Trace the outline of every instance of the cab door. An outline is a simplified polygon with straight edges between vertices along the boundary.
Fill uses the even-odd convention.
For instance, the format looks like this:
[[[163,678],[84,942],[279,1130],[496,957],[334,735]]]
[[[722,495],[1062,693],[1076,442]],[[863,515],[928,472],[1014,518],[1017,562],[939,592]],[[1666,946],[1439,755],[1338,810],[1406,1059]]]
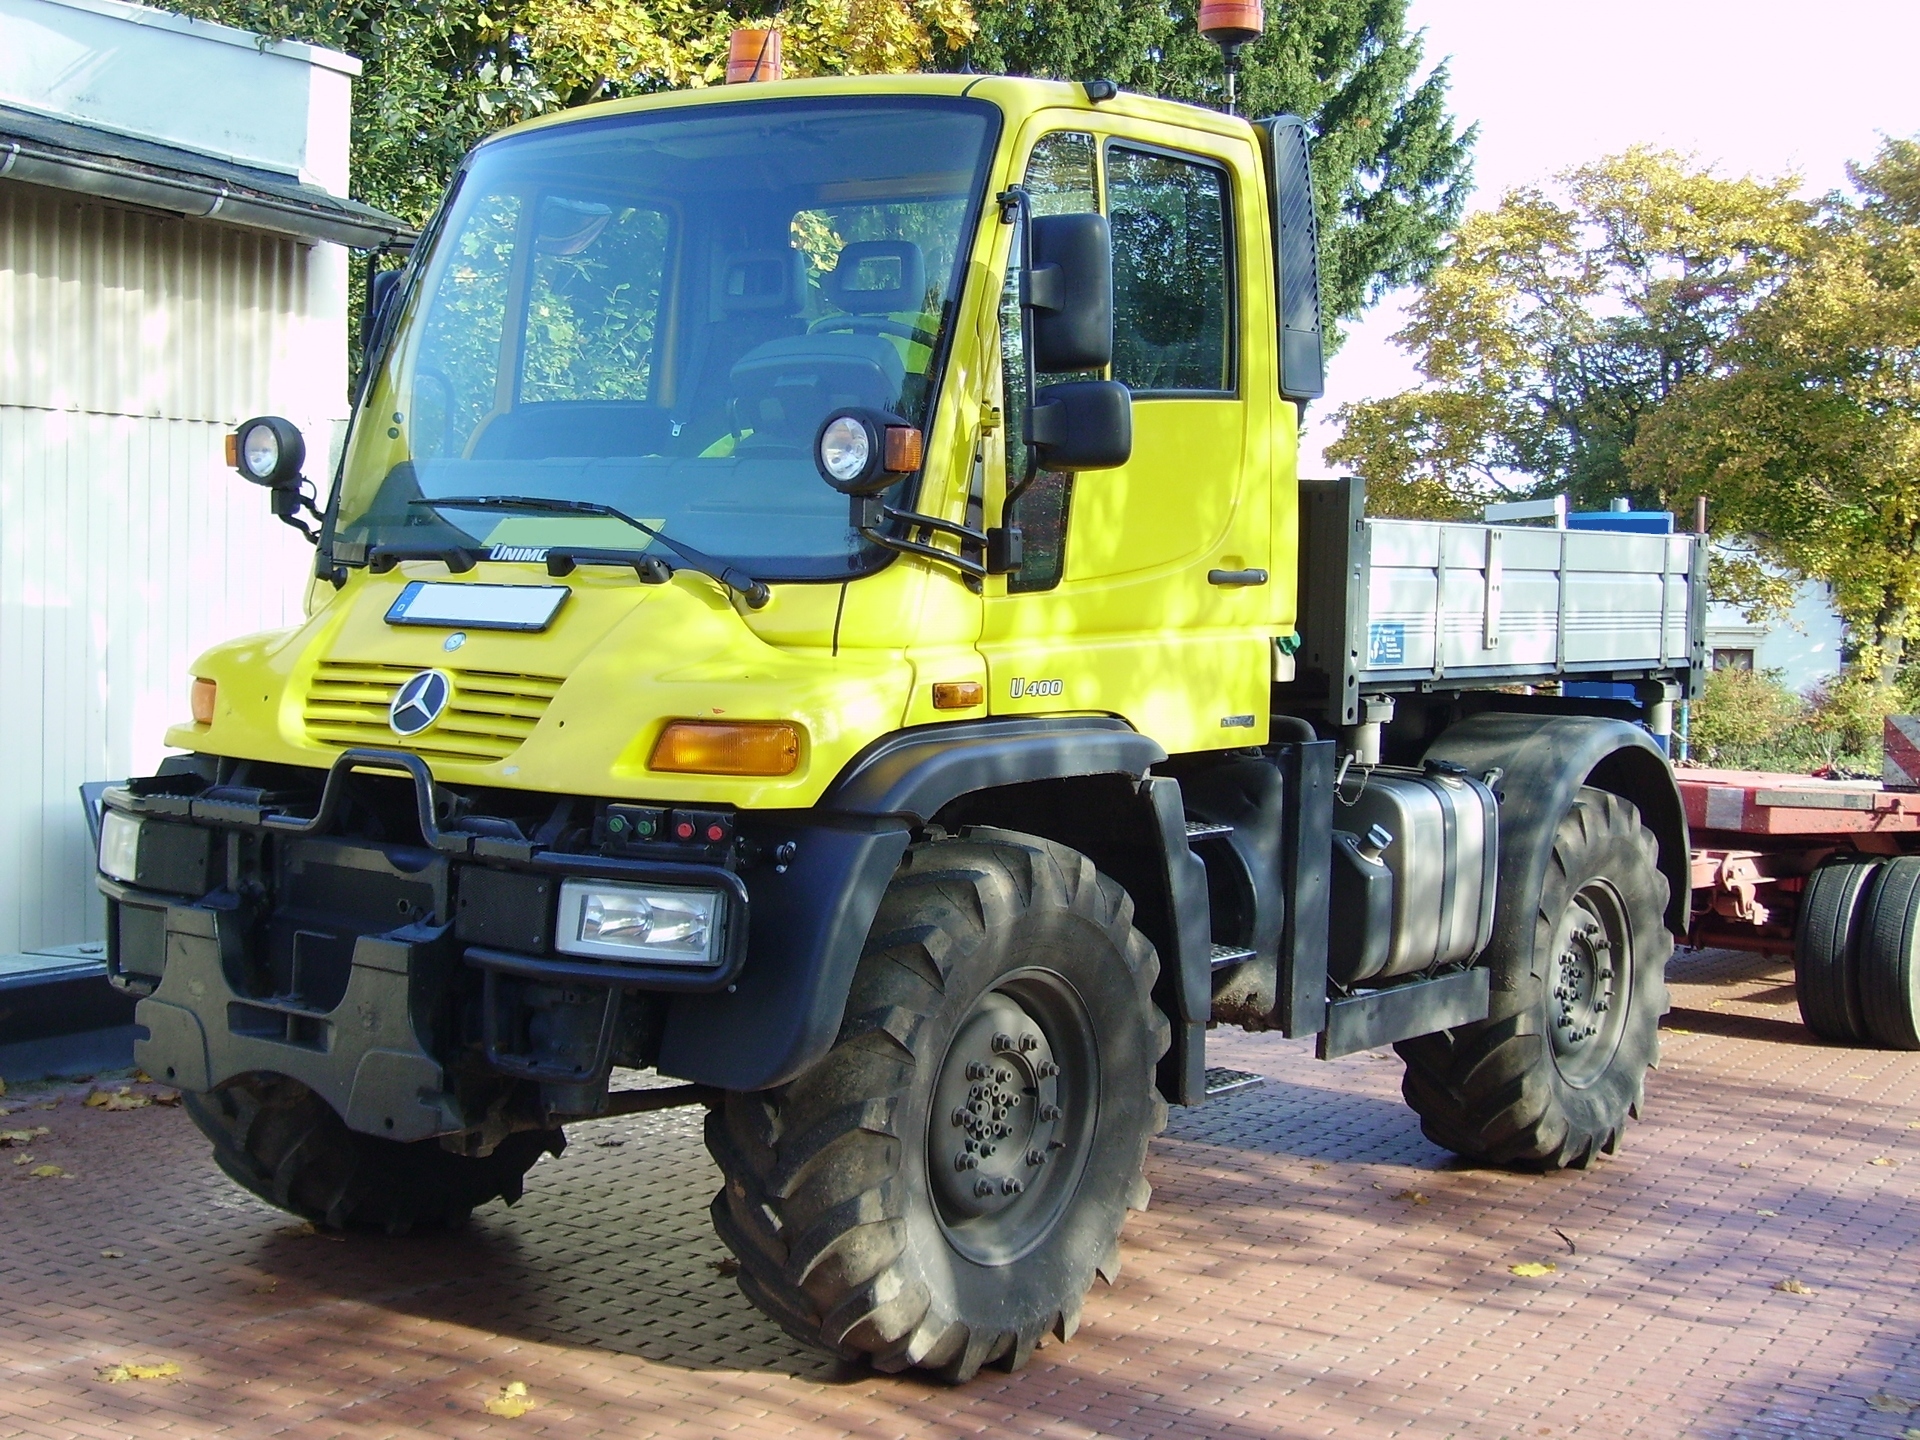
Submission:
[[[1227,748],[1265,740],[1278,587],[1271,583],[1271,431],[1276,400],[1270,356],[1255,354],[1247,337],[1270,333],[1270,297],[1244,276],[1271,272],[1255,151],[1252,142],[1117,119],[1096,132],[1081,114],[1031,125],[1026,182],[1040,214],[1099,208],[1108,216],[1114,237],[1116,337],[1113,377],[1133,390],[1134,450],[1128,466],[1073,476],[1043,474],[1018,505],[1027,554],[1020,571],[989,580],[982,642],[993,714],[1102,712],[1121,715],[1172,752]],[[1021,368],[1017,238],[1001,309],[1004,416],[1003,486],[1025,474],[1021,426],[1027,387]]]

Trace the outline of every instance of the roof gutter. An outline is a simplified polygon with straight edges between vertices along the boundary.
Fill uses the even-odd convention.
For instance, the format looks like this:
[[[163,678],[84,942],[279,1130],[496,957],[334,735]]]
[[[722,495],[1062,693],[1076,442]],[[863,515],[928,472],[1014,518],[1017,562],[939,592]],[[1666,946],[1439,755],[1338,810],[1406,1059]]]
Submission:
[[[188,218],[217,219],[221,222],[310,242],[326,241],[357,249],[410,246],[418,232],[370,207],[334,208],[177,172],[163,171],[106,156],[87,155],[16,140],[0,141],[0,177],[168,212]]]

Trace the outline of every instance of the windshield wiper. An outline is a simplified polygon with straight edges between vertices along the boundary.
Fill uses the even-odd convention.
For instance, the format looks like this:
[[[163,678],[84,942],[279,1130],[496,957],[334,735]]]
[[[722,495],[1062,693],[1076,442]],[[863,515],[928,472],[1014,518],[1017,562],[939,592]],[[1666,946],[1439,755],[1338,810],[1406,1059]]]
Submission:
[[[644,534],[671,550],[687,569],[704,576],[741,595],[751,609],[763,608],[771,596],[767,585],[734,566],[714,558],[613,507],[594,502],[523,496],[459,496],[453,497],[412,499],[407,503],[435,509],[463,509],[528,514],[564,514],[612,518]],[[581,559],[592,552],[582,551]]]

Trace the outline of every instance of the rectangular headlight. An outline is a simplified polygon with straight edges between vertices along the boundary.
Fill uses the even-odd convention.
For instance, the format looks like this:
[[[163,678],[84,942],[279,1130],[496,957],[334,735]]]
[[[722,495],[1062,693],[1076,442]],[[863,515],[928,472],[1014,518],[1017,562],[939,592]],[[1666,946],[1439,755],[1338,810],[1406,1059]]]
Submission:
[[[126,884],[133,884],[136,880],[142,823],[133,817],[108,808],[103,814],[98,862],[101,872]]]
[[[663,886],[622,884],[587,880],[567,880],[561,887],[555,945],[561,953],[668,965],[716,966],[722,962],[723,897],[715,891]]]

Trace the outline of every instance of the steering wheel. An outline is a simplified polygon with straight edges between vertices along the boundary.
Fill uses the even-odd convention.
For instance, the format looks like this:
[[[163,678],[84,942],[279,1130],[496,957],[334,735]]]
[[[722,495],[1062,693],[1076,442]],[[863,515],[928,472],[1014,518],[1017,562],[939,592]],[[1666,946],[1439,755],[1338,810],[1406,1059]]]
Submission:
[[[844,330],[862,333],[898,335],[931,348],[936,345],[938,337],[934,332],[889,317],[848,314],[821,317],[809,325],[807,333],[812,334],[835,330]]]

